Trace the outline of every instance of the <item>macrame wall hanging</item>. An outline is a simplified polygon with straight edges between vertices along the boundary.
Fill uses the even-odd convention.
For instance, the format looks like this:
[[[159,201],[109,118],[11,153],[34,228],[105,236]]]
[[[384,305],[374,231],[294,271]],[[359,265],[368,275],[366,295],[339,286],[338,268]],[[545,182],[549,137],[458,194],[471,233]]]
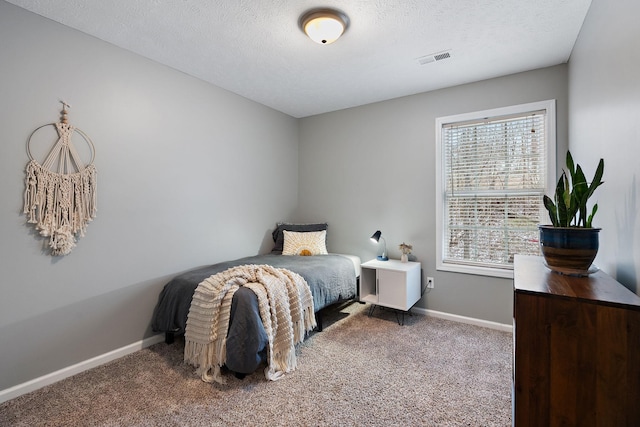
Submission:
[[[46,124],[35,129],[31,134],[27,142],[27,151],[30,160],[26,167],[26,187],[24,197],[24,212],[28,218],[28,223],[32,223],[41,236],[48,238],[48,243],[52,256],[68,255],[76,245],[77,236],[84,236],[88,224],[96,215],[96,184],[97,172],[93,162],[95,158],[95,148],[89,137],[83,132],[68,123],[67,110],[70,106],[62,101],[63,107],[60,122]],[[38,163],[32,155],[30,144],[33,136],[37,131],[48,126],[53,126],[57,129],[58,139],[42,164]],[[91,155],[90,165],[84,166],[78,152],[71,142],[71,138],[74,131],[81,136],[89,146]]]

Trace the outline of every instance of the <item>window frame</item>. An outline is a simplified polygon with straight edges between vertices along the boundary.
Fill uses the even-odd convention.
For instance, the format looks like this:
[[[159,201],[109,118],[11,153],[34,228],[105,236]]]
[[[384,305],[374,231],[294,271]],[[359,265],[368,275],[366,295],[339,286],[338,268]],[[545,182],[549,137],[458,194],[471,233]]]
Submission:
[[[529,113],[542,110],[546,110],[545,127],[545,146],[547,159],[544,188],[546,194],[553,194],[555,188],[556,174],[556,99],[547,100],[473,112],[440,117],[436,118],[436,255],[436,270],[505,278],[513,278],[513,266],[501,268],[473,263],[460,263],[446,262],[443,258],[445,244],[447,240],[445,234],[445,198],[446,188],[444,179],[445,175],[443,154],[444,150],[444,145],[443,131],[446,126],[455,123],[483,120],[489,120],[512,115],[525,115]]]

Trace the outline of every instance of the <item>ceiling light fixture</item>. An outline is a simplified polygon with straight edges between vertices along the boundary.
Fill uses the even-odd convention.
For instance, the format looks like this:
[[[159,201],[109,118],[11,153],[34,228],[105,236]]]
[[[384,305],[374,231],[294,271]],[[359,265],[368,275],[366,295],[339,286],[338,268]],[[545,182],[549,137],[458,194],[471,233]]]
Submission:
[[[344,13],[331,9],[312,9],[301,16],[299,21],[301,29],[305,32],[310,39],[319,44],[329,44],[334,42],[342,35],[347,28],[349,23],[349,19]]]

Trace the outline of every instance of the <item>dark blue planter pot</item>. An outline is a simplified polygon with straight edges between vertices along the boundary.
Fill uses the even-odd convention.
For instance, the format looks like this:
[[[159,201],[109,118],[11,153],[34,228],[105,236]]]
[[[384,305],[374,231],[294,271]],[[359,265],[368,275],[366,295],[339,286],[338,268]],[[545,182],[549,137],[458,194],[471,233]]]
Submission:
[[[539,225],[541,250],[545,260],[546,264],[550,269],[559,273],[575,275],[587,275],[593,271],[592,264],[597,254],[599,246],[599,236],[600,228],[590,228],[556,227],[544,225]]]

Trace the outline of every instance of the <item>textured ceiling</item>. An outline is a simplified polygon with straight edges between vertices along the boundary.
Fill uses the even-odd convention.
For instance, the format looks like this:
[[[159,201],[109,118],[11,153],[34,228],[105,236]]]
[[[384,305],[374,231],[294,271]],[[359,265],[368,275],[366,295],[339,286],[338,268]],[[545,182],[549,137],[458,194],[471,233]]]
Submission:
[[[11,3],[186,73],[295,117],[303,117],[413,94],[567,62],[591,2],[587,0],[329,0],[320,3],[305,0],[7,0]],[[298,19],[305,11],[317,6],[338,8],[350,17],[350,25],[343,37],[331,45],[318,45],[306,37],[298,27]],[[419,58],[445,51],[449,52],[450,58],[421,65]]]

